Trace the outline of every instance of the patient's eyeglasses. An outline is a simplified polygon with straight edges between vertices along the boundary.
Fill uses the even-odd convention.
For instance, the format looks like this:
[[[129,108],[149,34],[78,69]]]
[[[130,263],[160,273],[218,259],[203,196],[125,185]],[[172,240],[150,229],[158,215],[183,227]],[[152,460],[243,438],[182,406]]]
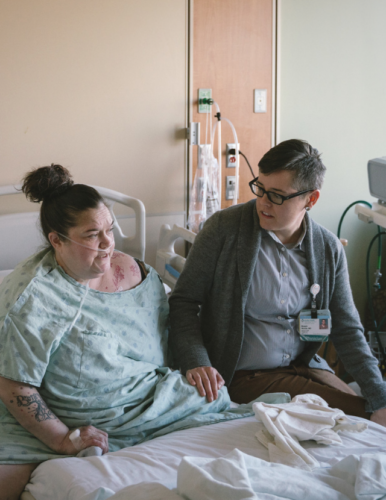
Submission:
[[[294,193],[288,196],[283,196],[275,192],[271,191],[266,191],[264,188],[257,184],[259,178],[257,177],[248,183],[250,187],[252,192],[258,197],[262,198],[266,194],[269,200],[273,203],[277,205],[282,205],[285,201],[295,197],[299,196],[308,192],[314,191],[313,189],[305,190]]]

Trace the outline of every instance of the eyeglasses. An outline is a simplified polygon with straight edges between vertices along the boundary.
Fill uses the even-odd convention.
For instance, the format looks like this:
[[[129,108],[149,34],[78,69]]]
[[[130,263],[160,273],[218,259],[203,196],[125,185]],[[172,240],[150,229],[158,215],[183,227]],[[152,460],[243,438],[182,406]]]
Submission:
[[[258,197],[262,198],[266,194],[269,200],[273,203],[277,205],[282,205],[285,201],[295,197],[299,196],[308,192],[314,191],[313,189],[305,190],[297,192],[288,196],[283,196],[275,192],[271,191],[267,191],[262,187],[257,184],[259,178],[257,177],[248,183],[250,187],[252,192]]]

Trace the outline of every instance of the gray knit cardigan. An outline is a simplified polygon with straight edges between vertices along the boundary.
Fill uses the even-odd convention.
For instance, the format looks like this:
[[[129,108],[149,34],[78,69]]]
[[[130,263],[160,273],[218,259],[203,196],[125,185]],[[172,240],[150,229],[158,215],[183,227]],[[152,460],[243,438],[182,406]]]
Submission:
[[[231,383],[239,358],[244,335],[244,311],[249,288],[260,249],[262,231],[256,216],[255,199],[248,202],[217,212],[208,220],[196,239],[187,259],[185,267],[170,299],[171,330],[169,340],[175,364],[185,374],[187,370],[200,366],[213,366],[221,373],[227,385]],[[359,315],[353,301],[349,280],[345,255],[342,245],[332,233],[316,223],[306,213],[307,229],[305,244],[310,283],[317,283],[322,287],[317,299],[317,309],[330,309],[332,316],[332,328],[330,337],[345,368],[358,383],[367,402],[366,409],[369,413],[386,406],[386,384],[382,379],[376,360],[371,353],[365,339]],[[309,342],[298,360],[316,368],[315,361],[322,362],[316,354],[321,344],[316,342]],[[321,363],[318,368],[327,368]]]

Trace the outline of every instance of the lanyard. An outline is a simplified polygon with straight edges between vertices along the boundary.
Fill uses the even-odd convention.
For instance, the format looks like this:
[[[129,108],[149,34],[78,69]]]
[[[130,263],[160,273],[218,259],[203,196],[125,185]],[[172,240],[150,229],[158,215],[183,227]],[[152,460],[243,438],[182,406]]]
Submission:
[[[317,314],[316,295],[319,293],[320,289],[320,285],[316,283],[311,286],[310,291],[312,296],[311,307],[311,318],[313,319],[317,319]]]

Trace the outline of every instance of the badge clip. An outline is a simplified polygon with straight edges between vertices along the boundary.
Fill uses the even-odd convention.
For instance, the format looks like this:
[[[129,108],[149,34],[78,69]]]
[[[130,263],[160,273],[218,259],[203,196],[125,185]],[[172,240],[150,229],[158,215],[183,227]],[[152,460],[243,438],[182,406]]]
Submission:
[[[319,293],[320,289],[320,285],[316,283],[311,286],[310,291],[312,295],[311,310],[311,318],[313,319],[317,319],[318,317],[317,312],[316,295]]]

